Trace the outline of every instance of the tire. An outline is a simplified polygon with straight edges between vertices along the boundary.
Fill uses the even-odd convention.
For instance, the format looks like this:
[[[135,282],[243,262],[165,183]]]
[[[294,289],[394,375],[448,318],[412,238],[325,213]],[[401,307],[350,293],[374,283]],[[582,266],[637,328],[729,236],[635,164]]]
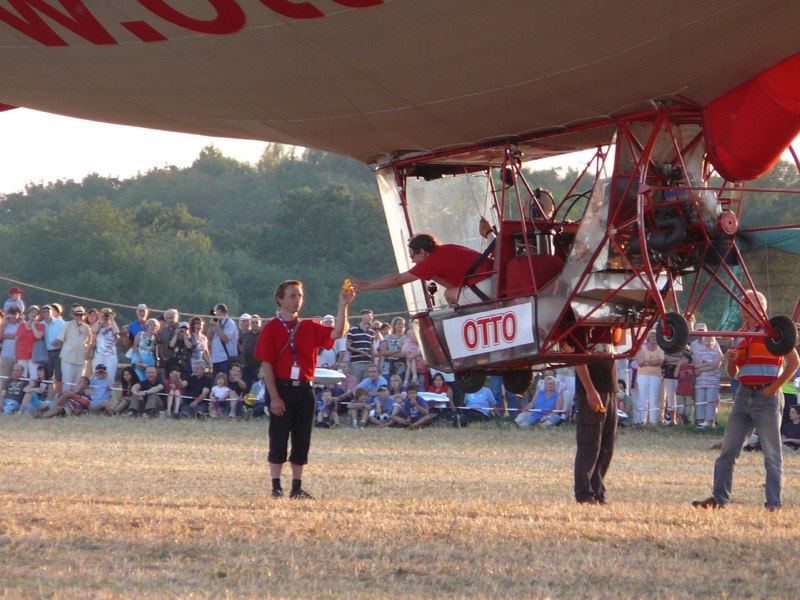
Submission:
[[[794,322],[787,316],[779,315],[770,319],[769,323],[775,332],[775,337],[766,339],[764,343],[768,351],[777,356],[784,356],[793,350],[797,343],[797,329]]]
[[[482,369],[474,369],[455,373],[455,382],[459,388],[465,393],[474,393],[480,390],[483,386],[486,380],[486,371]]]
[[[534,375],[532,369],[517,369],[503,372],[502,377],[503,384],[506,391],[519,396],[524,395],[530,388],[534,379]]]
[[[664,325],[659,321],[656,326],[656,336],[658,345],[665,353],[672,354],[676,353],[684,349],[688,344],[690,340],[690,335],[688,322],[683,316],[676,313],[667,313],[664,318]],[[664,333],[664,329],[668,330],[667,334]]]

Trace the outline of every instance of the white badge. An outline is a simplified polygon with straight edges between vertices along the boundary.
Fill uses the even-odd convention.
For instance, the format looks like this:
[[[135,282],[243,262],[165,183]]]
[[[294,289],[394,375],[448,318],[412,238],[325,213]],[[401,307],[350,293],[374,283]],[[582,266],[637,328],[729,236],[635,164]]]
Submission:
[[[291,380],[299,380],[300,373],[300,369],[298,365],[295,363],[292,367],[290,377]]]

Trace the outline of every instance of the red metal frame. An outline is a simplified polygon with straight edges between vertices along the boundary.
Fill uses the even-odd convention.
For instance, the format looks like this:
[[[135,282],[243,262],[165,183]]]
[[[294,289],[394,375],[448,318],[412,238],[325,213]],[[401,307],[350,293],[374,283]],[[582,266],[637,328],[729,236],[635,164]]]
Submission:
[[[681,148],[674,128],[681,125],[702,125],[701,110],[692,106],[666,106],[653,111],[571,128],[569,133],[616,124],[618,146],[637,159],[619,191],[621,167],[617,162],[613,170],[607,232],[602,241],[594,250],[589,264],[593,264],[605,247],[612,249],[623,275],[623,283],[607,291],[604,301],[579,318],[572,318],[570,307],[590,273],[585,270],[569,294],[556,326],[544,340],[539,340],[539,353],[516,363],[497,365],[498,370],[533,364],[575,363],[607,356],[633,356],[644,341],[648,330],[669,312],[677,312],[687,318],[697,310],[714,283],[720,285],[742,307],[757,315],[763,332],[743,334],[748,337],[766,337],[774,334],[765,311],[747,299],[744,292],[755,287],[738,249],[732,241],[724,257],[713,247],[720,234],[710,230],[704,216],[701,194],[712,194],[720,207],[740,218],[743,194],[769,192],[796,193],[800,190],[748,189],[739,184],[727,182],[722,186],[697,186],[692,183],[684,156],[703,142],[699,133]],[[422,164],[451,164],[458,156],[493,148],[502,149],[502,160],[482,166],[471,163],[464,171],[488,171],[491,192],[500,216],[504,216],[509,189],[513,187],[517,206],[523,226],[525,222],[521,188],[533,199],[533,190],[526,180],[518,150],[526,141],[541,140],[566,133],[559,131],[535,135],[502,144],[489,144],[395,161],[393,166],[409,230],[414,234],[408,214],[405,181],[409,168]],[[660,231],[659,215],[670,209],[689,220],[685,237],[666,252],[653,252],[649,247],[648,234]],[[618,301],[631,284],[641,285],[646,292],[644,302],[630,310],[636,315],[632,322],[623,323],[613,320],[603,323],[597,316],[604,304]],[[685,181],[679,185],[668,185],[652,155],[659,136],[667,131],[675,154],[670,167],[682,169]],[[591,334],[593,329],[609,329],[622,327],[631,331],[631,349],[622,355],[612,350],[597,352]],[[556,217],[595,164],[595,179],[609,153],[600,147],[561,201],[556,203],[552,217],[536,221],[541,226],[557,227]],[[634,123],[650,123],[648,139],[640,140],[630,126]],[[531,278],[534,274],[530,241],[523,235]],[[742,266],[744,283],[737,278],[729,264],[732,260]],[[638,239],[640,253],[634,256],[629,250],[632,239]],[[492,170],[500,169],[500,191],[495,188]],[[624,202],[634,192],[636,197],[634,213]],[[730,336],[731,332],[710,331],[697,336]],[[513,176],[513,186],[506,185],[504,175],[509,169]],[[665,192],[681,192],[683,196],[667,200]],[[565,341],[576,348],[578,352],[564,352]],[[783,226],[750,229],[745,231],[789,228],[794,226]],[[663,191],[663,201],[655,203],[653,195]],[[791,153],[799,171],[800,160],[792,148]],[[800,316],[799,300],[793,318]],[[609,336],[596,336],[595,340],[603,341]],[[709,276],[707,281],[701,282],[701,274]],[[615,163],[623,153],[617,151]]]

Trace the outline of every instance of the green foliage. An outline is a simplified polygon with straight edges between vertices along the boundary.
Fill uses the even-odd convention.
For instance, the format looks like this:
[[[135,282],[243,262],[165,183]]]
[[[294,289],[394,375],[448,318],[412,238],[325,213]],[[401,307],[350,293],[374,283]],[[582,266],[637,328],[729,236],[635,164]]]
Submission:
[[[273,288],[283,279],[298,278],[306,282],[306,315],[334,312],[341,283],[345,277],[375,278],[396,269],[373,174],[363,164],[319,151],[305,151],[300,159],[287,147],[271,143],[255,167],[227,157],[212,145],[203,150],[190,168],[162,167],[123,181],[90,173],[81,182],[63,181],[28,186],[23,192],[0,196],[0,251],[4,257],[4,276],[65,293],[61,295],[29,289],[27,301],[72,303],[77,295],[131,306],[143,302],[158,308],[176,307],[183,311],[205,314],[215,302],[225,301],[233,313],[246,311],[269,315],[274,312]],[[368,295],[364,300],[377,311],[405,312],[401,292],[393,290]]]

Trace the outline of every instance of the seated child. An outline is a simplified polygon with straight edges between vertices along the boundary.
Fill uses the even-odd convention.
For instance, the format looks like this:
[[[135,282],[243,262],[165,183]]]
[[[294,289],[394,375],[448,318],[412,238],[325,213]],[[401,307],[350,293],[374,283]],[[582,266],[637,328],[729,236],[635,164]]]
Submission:
[[[321,393],[321,398],[318,404],[318,410],[316,426],[320,427],[339,426],[339,418],[337,412],[337,403],[330,389],[323,389]]]
[[[402,417],[398,415],[393,417],[392,421],[397,424],[412,429],[417,429],[431,422],[431,416],[426,401],[417,395],[419,390],[417,383],[412,381],[408,385],[407,390],[407,394],[404,405],[404,414]]]
[[[169,377],[166,383],[167,401],[166,414],[173,415],[177,419],[180,415],[180,411],[185,388],[188,382],[181,380],[181,369],[180,365],[174,365],[170,368]]]
[[[254,402],[252,405],[252,417],[264,416],[266,413],[266,404],[267,396],[266,387],[263,382],[263,373],[260,367],[258,373],[258,378],[251,387],[249,395],[254,397]]]
[[[224,414],[228,408],[230,400],[235,397],[235,393],[228,387],[228,379],[226,373],[219,372],[215,379],[215,385],[211,389],[209,409],[209,416],[216,419],[220,413]],[[235,416],[235,412],[231,410],[230,415],[231,417]]]
[[[360,422],[362,427],[366,425],[372,406],[369,400],[368,389],[361,387],[357,387],[355,391],[355,399],[350,402],[348,410],[353,427],[358,427]],[[361,417],[359,421],[359,411],[361,413]]]
[[[368,422],[373,425],[381,427],[389,426],[392,422],[390,419],[394,405],[394,401],[390,394],[389,388],[382,384],[378,389],[379,395],[375,401],[374,408],[371,412]]]

